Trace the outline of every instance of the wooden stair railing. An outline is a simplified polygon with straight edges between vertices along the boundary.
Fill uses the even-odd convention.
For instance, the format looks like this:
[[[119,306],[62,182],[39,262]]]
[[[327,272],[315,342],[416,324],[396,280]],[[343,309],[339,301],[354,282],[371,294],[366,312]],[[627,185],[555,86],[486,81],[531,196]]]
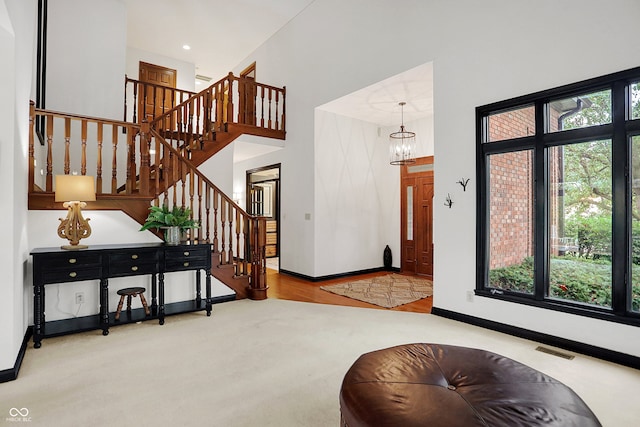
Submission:
[[[242,134],[246,134],[281,139],[285,139],[285,102],[286,88],[279,88],[256,82],[252,79],[237,77],[230,73],[227,77],[220,80],[159,116],[150,122],[150,126],[157,131],[171,146],[197,166],[227,145]]]
[[[144,119],[155,118],[159,110],[163,113],[193,96],[196,92],[169,87],[147,82],[132,79],[125,75],[124,96],[124,116],[123,120],[126,122],[141,123]],[[128,105],[128,99],[132,99],[132,109]],[[147,107],[151,110],[147,112]]]
[[[54,201],[54,175],[76,173],[96,176],[96,202],[88,202],[87,209],[115,209],[124,211],[141,224],[145,221],[151,204],[168,203],[189,206],[203,226],[187,236],[190,241],[210,243],[214,252],[219,256],[219,268],[233,268],[233,276],[240,279],[248,278],[248,297],[256,299],[266,298],[266,282],[264,249],[266,241],[266,223],[264,219],[250,216],[197,170],[193,164],[167,143],[161,135],[146,123],[137,124],[37,109],[32,101],[30,109],[29,168],[28,188],[29,192],[29,209],[63,209],[62,203]],[[45,117],[45,147],[35,144],[35,122],[38,117]],[[149,154],[152,142],[156,151],[154,155]],[[87,159],[96,159],[96,164],[89,164]]]
[[[233,278],[248,278],[248,296],[252,299],[266,299],[266,259],[265,255],[266,237],[266,218],[250,215],[225,194],[198,170],[196,166],[170,145],[158,131],[151,129],[147,133],[143,126],[143,137],[149,140],[147,146],[155,148],[155,163],[164,173],[155,175],[155,182],[150,187],[165,189],[152,202],[155,206],[166,205],[170,207],[177,206],[187,207],[192,211],[192,219],[199,221],[200,227],[186,232],[186,239],[191,242],[206,243],[211,244],[213,252],[219,256],[217,268],[233,268]],[[212,274],[216,276],[215,266]]]

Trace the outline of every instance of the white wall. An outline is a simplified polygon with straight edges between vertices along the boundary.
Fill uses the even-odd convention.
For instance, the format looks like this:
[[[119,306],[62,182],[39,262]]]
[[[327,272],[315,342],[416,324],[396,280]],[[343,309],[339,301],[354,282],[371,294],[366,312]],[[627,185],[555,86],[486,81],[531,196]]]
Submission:
[[[0,371],[13,368],[28,324],[24,312],[25,300],[23,290],[23,278],[27,256],[28,258],[25,214],[27,209],[26,186],[29,108],[28,103],[31,86],[31,74],[24,71],[32,68],[35,34],[36,0],[0,0],[0,54],[3,60],[0,82],[0,128],[0,180],[3,184],[0,189],[0,199],[4,201],[3,217],[6,226],[2,245],[0,247],[0,270],[4,276],[0,288],[0,365]]]
[[[47,89],[46,102],[47,109],[117,120],[122,120],[126,50],[126,12],[124,4],[119,1],[81,0],[57,0],[48,3]]]
[[[435,246],[434,303],[437,307],[640,356],[640,328],[477,297],[468,303],[465,295],[475,287],[476,245],[475,176],[475,107],[489,103],[637,66],[637,58],[633,55],[640,47],[634,28],[640,12],[640,3],[632,0],[581,0],[522,2],[502,0],[445,2],[364,0],[317,0],[301,13],[238,66],[238,71],[254,60],[259,64],[259,80],[287,86],[287,140],[285,149],[265,157],[264,163],[282,163],[282,242],[281,265],[284,269],[315,277],[327,252],[318,248],[325,228],[317,226],[318,212],[326,212],[335,199],[322,198],[322,186],[315,171],[320,160],[314,146],[315,107],[431,60],[434,65],[434,140],[435,167],[434,242]],[[567,29],[580,22],[579,41],[568,45],[562,43]],[[466,192],[456,183],[462,177],[472,178]],[[452,210],[442,205],[448,192],[455,201]],[[304,213],[312,213],[312,221],[304,221]],[[614,15],[616,19],[602,19]]]

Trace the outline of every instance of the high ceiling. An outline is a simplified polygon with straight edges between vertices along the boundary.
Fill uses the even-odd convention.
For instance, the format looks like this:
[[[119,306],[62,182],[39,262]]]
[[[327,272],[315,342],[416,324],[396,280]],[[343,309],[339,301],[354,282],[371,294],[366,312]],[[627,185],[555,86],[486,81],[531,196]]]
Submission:
[[[196,64],[196,74],[211,77],[214,81],[223,77],[283,26],[315,0],[123,0],[127,13],[127,44],[132,47]],[[183,45],[191,46],[190,50],[183,49]]]
[[[315,0],[123,0],[127,11],[127,44],[132,47],[195,64],[196,74],[206,76],[216,80],[224,76],[241,62],[264,42]],[[319,107],[331,112],[384,126],[398,126],[400,119],[399,102],[404,101],[404,122],[410,122],[433,114],[432,64],[428,63],[364,88]],[[238,141],[235,148],[234,160],[239,161],[276,150],[281,147]],[[183,45],[190,45],[190,50],[183,49]]]

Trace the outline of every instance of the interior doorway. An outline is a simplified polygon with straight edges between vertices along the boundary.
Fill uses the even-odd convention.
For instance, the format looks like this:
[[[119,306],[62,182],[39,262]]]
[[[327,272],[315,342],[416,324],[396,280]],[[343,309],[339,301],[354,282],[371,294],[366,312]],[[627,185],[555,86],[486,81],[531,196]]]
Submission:
[[[416,159],[415,163],[402,166],[401,171],[401,271],[426,276],[432,278],[433,274],[433,203],[434,191],[433,168],[433,156]]]
[[[165,88],[176,89],[177,70],[139,61],[139,81],[143,83],[151,83],[155,86],[150,86],[144,85],[144,93],[139,95],[138,108],[139,113],[138,115],[140,122],[145,118],[149,123],[156,117],[173,108],[175,102],[173,90],[165,90]]]
[[[265,252],[268,266],[275,269],[279,269],[280,240],[280,164],[275,164],[246,171],[246,202],[247,212],[252,215],[262,216],[267,218],[267,231]]]

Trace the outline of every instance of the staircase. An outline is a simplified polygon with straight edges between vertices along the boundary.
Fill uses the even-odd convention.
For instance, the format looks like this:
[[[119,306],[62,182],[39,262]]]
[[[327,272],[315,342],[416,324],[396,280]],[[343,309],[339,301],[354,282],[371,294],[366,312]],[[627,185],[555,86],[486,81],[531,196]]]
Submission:
[[[141,224],[145,221],[150,205],[188,206],[202,227],[188,231],[189,242],[210,244],[212,249],[212,275],[236,291],[238,298],[265,299],[267,290],[265,268],[266,220],[248,214],[198,170],[198,166],[243,134],[285,139],[285,89],[266,85],[231,74],[198,93],[167,89],[125,78],[125,121],[118,121],[38,109],[31,103],[29,158],[29,209],[64,209],[61,203],[54,200],[54,175],[74,173],[96,176],[96,202],[89,202],[86,209],[121,210]],[[127,118],[127,93],[133,93],[134,105],[132,117]],[[44,165],[41,173],[37,171],[36,164]],[[145,109],[151,105],[153,115]]]

